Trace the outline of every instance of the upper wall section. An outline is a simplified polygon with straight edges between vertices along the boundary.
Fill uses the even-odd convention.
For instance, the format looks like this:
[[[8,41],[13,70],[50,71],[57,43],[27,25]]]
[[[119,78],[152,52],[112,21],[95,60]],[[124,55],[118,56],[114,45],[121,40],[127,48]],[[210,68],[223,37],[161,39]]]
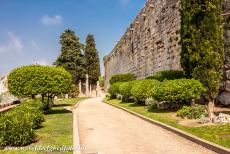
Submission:
[[[180,53],[181,49],[180,44],[180,25],[181,19],[179,10],[180,4],[180,0],[148,0],[144,8],[140,12],[135,19],[130,25],[121,39],[117,44],[110,54],[106,57],[104,62],[105,66],[105,88],[107,88],[109,84],[109,77],[115,74],[126,73],[130,72],[135,74],[139,78],[151,75],[160,70],[181,69],[180,62]]]

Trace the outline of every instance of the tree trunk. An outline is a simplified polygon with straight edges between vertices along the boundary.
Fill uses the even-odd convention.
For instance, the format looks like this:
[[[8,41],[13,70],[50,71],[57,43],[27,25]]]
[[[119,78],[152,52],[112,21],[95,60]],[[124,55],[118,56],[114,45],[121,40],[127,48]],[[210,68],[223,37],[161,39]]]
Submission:
[[[31,98],[35,100],[35,95],[30,96],[33,97]]]
[[[214,99],[211,99],[208,103],[208,111],[210,120],[212,121],[215,116],[214,112],[215,106],[215,104]]]
[[[42,103],[44,103],[44,94],[42,94]]]

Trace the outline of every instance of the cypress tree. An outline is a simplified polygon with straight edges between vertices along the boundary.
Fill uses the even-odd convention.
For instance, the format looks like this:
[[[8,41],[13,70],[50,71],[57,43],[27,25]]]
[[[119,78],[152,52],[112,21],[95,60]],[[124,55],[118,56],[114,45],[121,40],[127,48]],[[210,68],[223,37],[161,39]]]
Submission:
[[[69,29],[63,32],[60,37],[61,53],[57,59],[54,63],[56,66],[60,66],[65,68],[66,70],[72,74],[74,83],[76,84],[80,81],[78,80],[84,80],[85,76],[85,65],[84,56],[82,53],[83,45],[79,42],[79,38],[75,35],[75,32]]]
[[[89,74],[89,83],[94,84],[99,80],[100,72],[100,65],[98,53],[96,47],[96,45],[95,40],[93,35],[89,34],[86,39],[85,53],[86,69],[86,73]]]
[[[181,30],[182,43],[181,64],[185,71],[187,75],[196,79],[200,81],[206,87],[206,91],[203,95],[208,103],[209,115],[211,119],[215,116],[214,113],[214,108],[215,106],[214,101],[217,96],[219,92],[219,84],[221,80],[222,70],[224,58],[224,52],[223,29],[222,17],[221,15],[223,7],[223,0],[182,0],[181,4],[182,4],[181,14],[182,20],[182,32]]]

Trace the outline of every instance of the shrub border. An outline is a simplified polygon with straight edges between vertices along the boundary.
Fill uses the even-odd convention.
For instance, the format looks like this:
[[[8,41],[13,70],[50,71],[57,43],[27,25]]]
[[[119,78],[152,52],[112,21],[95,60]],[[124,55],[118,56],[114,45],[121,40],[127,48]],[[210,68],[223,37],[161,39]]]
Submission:
[[[163,123],[149,118],[132,111],[129,110],[125,108],[115,105],[104,100],[103,99],[103,103],[105,103],[112,106],[122,110],[128,112],[128,113],[133,115],[152,124],[156,125],[162,128],[172,132],[195,143],[200,145],[215,152],[222,154],[228,154],[230,153],[230,149],[216,144],[200,138],[198,137],[181,130],[178,129]]]

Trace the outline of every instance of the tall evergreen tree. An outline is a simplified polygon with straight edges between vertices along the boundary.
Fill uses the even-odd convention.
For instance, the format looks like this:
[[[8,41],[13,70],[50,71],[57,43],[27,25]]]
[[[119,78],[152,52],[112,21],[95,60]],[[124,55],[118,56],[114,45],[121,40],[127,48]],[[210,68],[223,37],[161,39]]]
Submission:
[[[211,119],[214,117],[214,101],[218,94],[219,90],[219,86],[221,79],[222,70],[224,58],[223,28],[222,18],[221,16],[223,4],[223,0],[182,0],[182,7],[181,11],[182,19],[182,44],[181,63],[188,76],[192,77],[200,81],[206,87],[206,91],[203,95],[208,103],[209,115]]]
[[[76,84],[80,81],[78,80],[84,80],[85,76],[85,63],[84,56],[82,53],[83,45],[79,42],[79,38],[75,35],[75,32],[69,29],[63,32],[60,37],[61,53],[57,59],[54,63],[56,66],[60,66],[63,67],[72,74],[74,83]]]
[[[86,39],[85,53],[86,67],[86,73],[89,74],[89,81],[91,84],[95,84],[98,80],[100,75],[100,65],[98,53],[96,47],[96,45],[95,40],[93,35],[89,34]]]

